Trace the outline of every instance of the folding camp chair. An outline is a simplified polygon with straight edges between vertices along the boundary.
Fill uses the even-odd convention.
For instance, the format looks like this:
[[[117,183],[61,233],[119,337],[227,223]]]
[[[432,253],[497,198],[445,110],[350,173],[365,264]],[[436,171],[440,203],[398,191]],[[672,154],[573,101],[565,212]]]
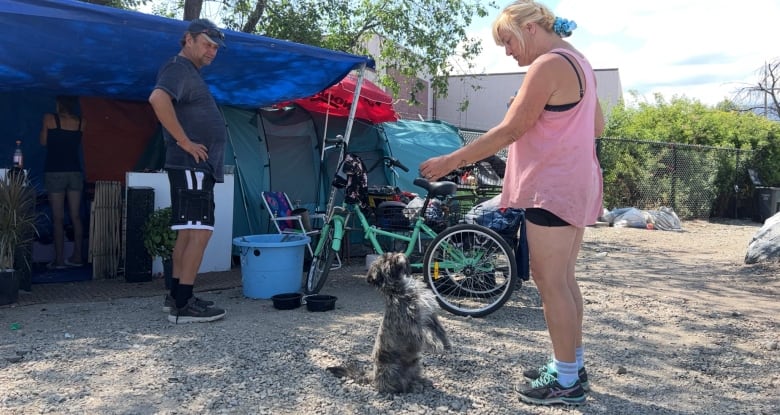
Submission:
[[[274,225],[279,233],[284,234],[299,234],[304,233],[310,237],[311,239],[307,246],[310,255],[313,257],[313,251],[312,244],[316,242],[316,238],[320,233],[320,229],[325,217],[325,214],[311,214],[306,208],[293,209],[292,204],[289,198],[285,192],[263,191],[261,194],[264,205],[270,216],[271,221]],[[338,255],[336,256],[337,263],[334,268],[341,267],[341,261]]]

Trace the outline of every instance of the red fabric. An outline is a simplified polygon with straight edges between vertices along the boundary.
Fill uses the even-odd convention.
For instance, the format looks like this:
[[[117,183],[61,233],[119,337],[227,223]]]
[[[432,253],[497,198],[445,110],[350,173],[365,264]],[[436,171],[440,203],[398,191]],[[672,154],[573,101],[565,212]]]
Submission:
[[[296,104],[311,112],[320,113],[343,117],[348,117],[358,77],[350,74],[338,83],[310,97],[292,101]],[[370,81],[364,79],[361,89],[355,117],[375,123],[398,121],[398,115],[392,107],[392,97]]]
[[[101,180],[125,182],[125,172],[132,171],[157,129],[157,119],[150,105],[145,102],[122,101],[92,97],[81,97],[80,102],[83,116],[87,123],[83,139],[86,181],[91,183]]]

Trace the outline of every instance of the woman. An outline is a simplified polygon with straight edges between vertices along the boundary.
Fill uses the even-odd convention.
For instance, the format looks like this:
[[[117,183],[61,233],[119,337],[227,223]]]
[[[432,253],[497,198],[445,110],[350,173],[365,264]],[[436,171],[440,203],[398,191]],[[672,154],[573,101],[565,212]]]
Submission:
[[[601,210],[602,178],[595,150],[595,138],[604,131],[604,119],[597,100],[595,75],[586,58],[562,37],[568,37],[576,26],[572,21],[555,17],[544,5],[528,0],[519,0],[506,7],[493,24],[493,39],[521,66],[529,66],[526,76],[501,123],[470,144],[449,154],[429,159],[420,165],[420,174],[429,179],[441,178],[453,170],[484,158],[509,145],[509,149],[501,199],[501,207],[525,208],[532,275],[541,295],[553,351],[550,361],[539,369],[526,370],[523,375],[533,381],[518,388],[520,401],[536,404],[562,404],[577,405],[584,402],[588,379],[583,363],[582,330],[583,301],[575,276],[575,264],[586,226],[595,222]]]
[[[71,266],[83,266],[82,246],[83,230],[80,214],[81,193],[83,189],[84,179],[82,171],[80,154],[82,136],[87,122],[77,115],[78,98],[70,96],[59,96],[56,100],[56,114],[48,113],[44,115],[40,135],[40,143],[47,148],[44,171],[45,173],[44,182],[52,212],[53,230],[56,259],[48,265],[50,269],[61,269]],[[64,206],[66,199],[74,236],[72,256],[64,259]]]

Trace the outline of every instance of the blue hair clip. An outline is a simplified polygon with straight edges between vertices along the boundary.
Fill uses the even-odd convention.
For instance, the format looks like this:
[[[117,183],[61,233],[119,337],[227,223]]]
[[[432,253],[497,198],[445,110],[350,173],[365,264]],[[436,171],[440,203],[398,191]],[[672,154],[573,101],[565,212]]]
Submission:
[[[577,24],[573,21],[564,18],[556,17],[554,21],[553,30],[558,35],[562,38],[571,36],[573,30],[577,28]]]

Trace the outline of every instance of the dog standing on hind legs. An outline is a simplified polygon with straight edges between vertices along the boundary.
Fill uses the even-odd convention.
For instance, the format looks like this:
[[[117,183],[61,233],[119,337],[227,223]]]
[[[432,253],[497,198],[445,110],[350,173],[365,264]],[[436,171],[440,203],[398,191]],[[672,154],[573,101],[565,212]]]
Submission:
[[[338,377],[349,377],[364,383],[370,383],[381,393],[407,393],[426,383],[422,376],[421,357],[423,351],[440,352],[451,347],[446,334],[437,317],[438,305],[434,296],[422,283],[411,276],[411,269],[406,256],[400,253],[385,253],[372,264],[367,273],[367,282],[377,287],[385,298],[385,313],[378,330],[372,354],[373,368],[366,374],[354,363],[326,369]]]

